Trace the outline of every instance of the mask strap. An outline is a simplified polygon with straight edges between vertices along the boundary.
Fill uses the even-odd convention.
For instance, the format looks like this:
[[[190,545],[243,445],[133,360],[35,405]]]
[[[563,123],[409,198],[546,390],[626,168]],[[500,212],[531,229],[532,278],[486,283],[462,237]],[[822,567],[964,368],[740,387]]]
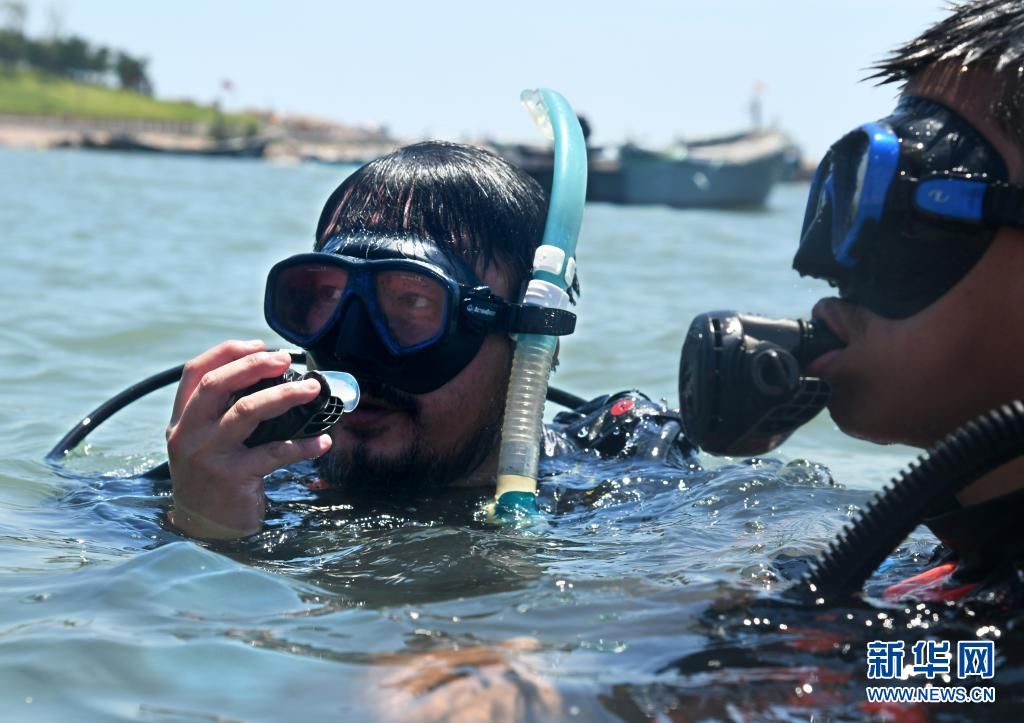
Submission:
[[[1000,183],[992,183],[989,187],[983,202],[983,212],[985,220],[1000,224],[1024,227],[1024,187]]]
[[[952,220],[991,226],[1008,225],[1024,227],[1024,187],[1005,183],[977,180],[953,176],[937,175],[918,179],[898,179],[894,186],[898,190],[889,197],[891,208],[902,211],[911,206],[927,213]]]
[[[510,306],[508,329],[510,333],[536,334],[552,336],[561,336],[573,333],[576,322],[576,314],[566,310],[530,305],[515,304]]]
[[[576,315],[570,311],[531,304],[512,304],[491,293],[484,287],[478,287],[463,298],[462,313],[470,328],[480,334],[492,330],[498,330],[514,334],[541,334],[553,336],[562,336],[572,334],[575,328]]]

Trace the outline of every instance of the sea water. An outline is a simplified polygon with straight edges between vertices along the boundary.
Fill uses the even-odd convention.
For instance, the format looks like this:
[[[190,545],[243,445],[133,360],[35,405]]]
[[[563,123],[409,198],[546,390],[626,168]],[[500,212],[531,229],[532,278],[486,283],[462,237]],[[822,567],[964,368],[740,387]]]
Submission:
[[[584,500],[527,529],[492,529],[475,522],[465,499],[435,508],[324,508],[291,479],[273,479],[270,491],[284,511],[264,533],[247,542],[210,547],[177,535],[162,521],[168,490],[129,477],[164,460],[163,435],[174,389],[152,395],[109,421],[56,472],[41,461],[48,448],[88,411],[130,383],[187,359],[226,338],[262,338],[280,345],[262,319],[263,282],[274,261],[310,249],[321,204],[350,168],[64,151],[0,151],[0,228],[4,228],[0,288],[0,433],[7,447],[0,463],[0,710],[4,720],[281,720],[294,718],[460,720],[501,718],[598,720],[796,718],[825,714],[861,716],[864,643],[880,613],[918,630],[936,611],[857,606],[827,617],[780,604],[778,596],[859,507],[913,456],[908,448],[871,446],[844,437],[823,414],[765,460],[700,459],[701,470],[667,470],[623,462],[595,471],[582,462],[553,482]],[[582,288],[577,333],[564,341],[554,385],[583,397],[634,388],[677,405],[678,358],[685,331],[695,313],[724,308],[804,319],[827,287],[790,269],[807,186],[782,185],[762,210],[737,212],[595,205],[587,207],[578,253]],[[920,531],[896,554],[893,575],[926,559],[935,540]]]

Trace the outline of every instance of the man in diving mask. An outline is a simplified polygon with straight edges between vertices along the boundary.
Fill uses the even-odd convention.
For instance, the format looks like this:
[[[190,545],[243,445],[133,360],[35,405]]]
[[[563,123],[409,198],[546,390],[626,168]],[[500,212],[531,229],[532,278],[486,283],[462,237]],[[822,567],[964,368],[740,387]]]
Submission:
[[[533,253],[542,237],[547,202],[541,187],[512,165],[484,150],[444,143],[426,143],[404,148],[364,166],[345,180],[328,199],[317,226],[315,252],[291,257],[274,266],[268,279],[265,311],[269,324],[287,340],[307,350],[312,367],[350,371],[359,381],[363,395],[358,408],[325,435],[263,444],[251,449],[242,444],[258,423],[317,397],[320,383],[312,379],[274,386],[234,401],[239,390],[284,372],[291,362],[287,353],[266,351],[262,342],[227,341],[190,360],[180,383],[167,436],[174,495],[173,523],[197,537],[240,537],[259,530],[264,516],[263,478],[270,472],[303,459],[322,458],[320,470],[327,484],[379,496],[413,486],[473,486],[493,483],[502,413],[512,356],[518,295],[529,274]]]

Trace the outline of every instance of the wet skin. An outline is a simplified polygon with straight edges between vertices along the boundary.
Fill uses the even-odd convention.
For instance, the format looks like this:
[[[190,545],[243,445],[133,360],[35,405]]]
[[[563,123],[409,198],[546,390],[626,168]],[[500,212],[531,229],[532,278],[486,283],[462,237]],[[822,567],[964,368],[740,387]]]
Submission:
[[[256,533],[262,526],[265,502],[262,477],[283,466],[329,453],[348,460],[358,445],[371,457],[391,460],[408,453],[416,442],[425,453],[445,454],[458,449],[482,426],[499,416],[507,386],[512,352],[511,340],[501,334],[488,335],[477,355],[454,379],[431,393],[414,396],[416,413],[364,392],[359,407],[328,433],[317,438],[272,443],[249,449],[243,443],[261,421],[275,417],[290,408],[313,400],[320,386],[310,380],[279,385],[248,396],[231,405],[231,395],[261,379],[281,375],[291,362],[286,353],[267,353],[262,342],[227,341],[207,351],[187,363],[178,390],[167,432],[167,445],[173,483],[174,507],[169,520],[185,533],[200,538],[229,539]],[[498,451],[496,447],[479,454],[479,463],[453,484],[480,485],[493,483]],[[497,294],[507,298],[509,284],[498,268],[477,269],[478,276]]]
[[[812,313],[848,345],[817,360],[809,370],[826,378],[834,387],[829,409],[837,425],[848,434],[880,443],[903,443],[928,448],[965,421],[1013,399],[1024,396],[1024,229],[1001,226],[986,254],[964,278],[930,306],[906,319],[888,320],[862,307],[836,299],[819,300]],[[983,83],[945,83],[936,71],[912,84],[910,92],[943,102],[965,117],[992,142],[1008,162],[1012,181],[1020,184],[1023,166],[1017,146],[980,111],[985,106],[974,102]],[[1024,470],[1010,465],[962,493],[960,502],[973,503],[1024,485]]]

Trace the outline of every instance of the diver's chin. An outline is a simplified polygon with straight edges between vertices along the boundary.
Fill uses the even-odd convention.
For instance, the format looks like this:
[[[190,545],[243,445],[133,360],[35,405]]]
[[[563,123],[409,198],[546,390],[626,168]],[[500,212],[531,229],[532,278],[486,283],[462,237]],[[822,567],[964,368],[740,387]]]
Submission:
[[[833,397],[828,406],[828,410],[832,420],[841,432],[849,436],[860,440],[877,443],[870,433],[859,423],[855,415],[851,414],[850,410],[846,409],[842,403]]]
[[[864,396],[851,393],[840,385],[834,386],[832,397],[827,407],[833,421],[841,432],[856,439],[880,445],[900,444],[902,441],[891,427],[891,421],[884,418],[877,405],[869,407],[864,404]]]

